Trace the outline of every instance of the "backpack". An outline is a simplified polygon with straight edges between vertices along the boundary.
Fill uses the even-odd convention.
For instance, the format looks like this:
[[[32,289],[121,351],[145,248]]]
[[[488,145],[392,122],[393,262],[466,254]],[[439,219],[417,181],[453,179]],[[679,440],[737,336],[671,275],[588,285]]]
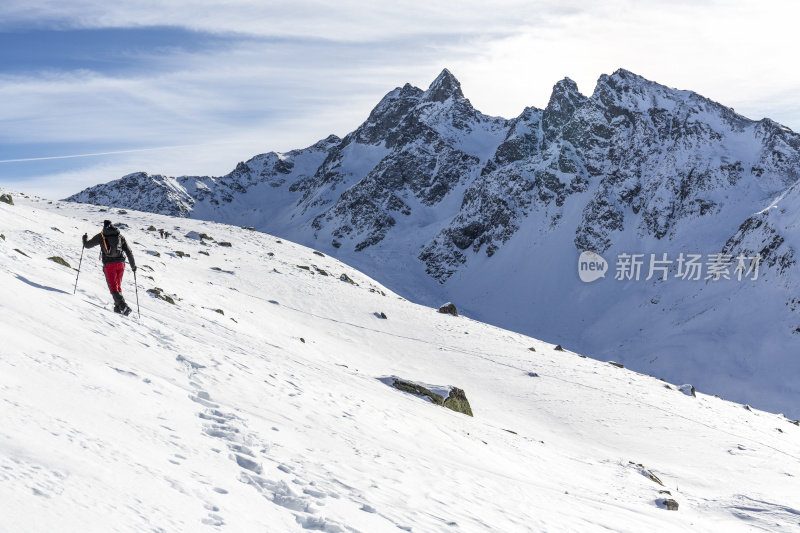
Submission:
[[[124,241],[122,236],[118,233],[107,236],[101,232],[102,242],[103,240],[103,246],[101,249],[101,254],[113,259],[120,258],[123,256],[122,246]]]

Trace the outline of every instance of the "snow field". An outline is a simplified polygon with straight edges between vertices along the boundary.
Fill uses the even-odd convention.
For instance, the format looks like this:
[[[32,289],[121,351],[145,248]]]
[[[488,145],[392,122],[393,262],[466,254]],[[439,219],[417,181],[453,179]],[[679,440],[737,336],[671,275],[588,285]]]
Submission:
[[[0,431],[0,531],[418,531],[666,531],[692,528],[702,531],[800,530],[796,490],[800,467],[800,429],[782,416],[753,410],[700,393],[694,399],[665,382],[555,348],[552,344],[410,303],[343,263],[276,237],[225,225],[42,200],[14,195],[16,206],[0,205],[0,288],[0,414],[4,423]],[[136,256],[141,318],[116,316],[101,273],[96,248],[85,252],[76,296],[72,294],[76,271],[46,259],[57,255],[77,267],[82,233],[98,232],[104,217],[130,226],[122,229]],[[391,375],[434,386],[464,388],[476,417],[471,419],[385,385]],[[132,273],[127,268],[122,288],[129,305],[136,307]],[[145,292],[157,287],[175,299],[175,306]],[[681,506],[675,513],[657,503],[673,497]],[[147,226],[166,228],[174,237],[163,240]],[[208,234],[214,241],[186,238],[188,231]],[[662,487],[646,477],[648,469],[664,483]],[[339,280],[341,273],[351,277],[357,286]]]

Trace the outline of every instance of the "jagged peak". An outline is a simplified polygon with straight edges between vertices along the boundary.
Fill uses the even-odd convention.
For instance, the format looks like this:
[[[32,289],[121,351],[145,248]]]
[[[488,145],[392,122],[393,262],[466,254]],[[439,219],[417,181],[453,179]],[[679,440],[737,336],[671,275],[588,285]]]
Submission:
[[[429,101],[442,102],[452,97],[457,99],[464,98],[460,83],[452,73],[445,67],[425,92],[424,96],[424,100]]]
[[[658,87],[668,88],[623,68],[619,68],[610,75],[606,74],[601,74],[596,85],[595,92],[604,88],[609,88],[616,92],[618,92],[624,88],[634,85]]]
[[[397,99],[414,98],[418,98],[425,92],[409,83],[405,83],[402,87],[397,87],[388,93],[382,98],[381,103],[382,103]]]
[[[549,102],[546,109],[553,110],[559,110],[565,106],[570,107],[574,107],[581,102],[587,99],[579,90],[577,84],[571,79],[566,77],[554,85]]]
[[[407,83],[402,87],[398,87],[386,94],[375,107],[371,113],[371,118],[383,113],[388,109],[396,104],[394,103],[399,100],[419,100],[423,94],[422,90]]]
[[[758,124],[772,129],[778,129],[788,133],[796,133],[792,129],[769,118],[763,118],[757,122]]]
[[[560,92],[579,93],[578,87],[575,81],[568,77],[566,77],[554,84],[553,92]]]
[[[604,74],[600,76],[591,99],[606,105],[621,105],[628,108],[641,110],[653,106],[657,106],[670,108],[675,103],[690,104],[690,108],[696,110],[704,109],[718,113],[728,121],[736,124],[740,127],[753,121],[748,118],[738,114],[730,108],[690,90],[682,90],[653,81],[625,69],[619,68],[611,75]]]
[[[409,83],[407,83],[401,88],[396,89],[396,91],[400,91],[396,94],[401,97],[411,97],[420,96],[423,91],[417,87],[413,86]]]
[[[529,120],[536,116],[541,114],[543,110],[538,108],[534,106],[526,106],[523,110],[518,116],[513,119],[511,119],[512,121]]]
[[[123,176],[121,179],[143,178],[152,177],[147,172],[141,171],[137,171]]]
[[[618,68],[611,76],[613,78],[648,81],[643,77],[626,69],[622,68]]]
[[[407,83],[402,87],[398,87],[386,94],[372,110],[367,120],[363,123],[353,132],[344,137],[343,143],[348,143],[354,139],[362,143],[370,144],[381,141],[390,129],[394,128],[410,110],[419,103],[424,91]]]
[[[673,106],[665,102],[684,103],[692,100],[705,102],[716,107],[724,107],[719,104],[690,91],[673,88],[645,78],[628,70],[620,68],[610,75],[602,74],[599,78],[591,99],[606,106],[622,106],[628,108],[632,106],[640,110],[655,105],[669,108]]]
[[[553,140],[558,134],[559,129],[568,122],[577,109],[587,100],[587,97],[579,92],[577,84],[569,78],[565,77],[554,85],[549,101],[543,113],[542,119],[543,119],[542,125],[546,131],[546,139]]]
[[[311,147],[313,149],[325,149],[331,145],[341,143],[341,138],[334,134],[331,134],[325,138],[320,140]]]

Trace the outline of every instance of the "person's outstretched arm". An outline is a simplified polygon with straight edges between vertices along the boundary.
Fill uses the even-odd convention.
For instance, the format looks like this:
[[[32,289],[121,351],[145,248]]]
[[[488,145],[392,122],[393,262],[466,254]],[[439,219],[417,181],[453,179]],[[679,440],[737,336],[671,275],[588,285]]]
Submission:
[[[100,233],[91,238],[87,239],[88,235],[84,234],[82,238],[84,247],[89,248],[95,247],[100,244],[102,238]]]

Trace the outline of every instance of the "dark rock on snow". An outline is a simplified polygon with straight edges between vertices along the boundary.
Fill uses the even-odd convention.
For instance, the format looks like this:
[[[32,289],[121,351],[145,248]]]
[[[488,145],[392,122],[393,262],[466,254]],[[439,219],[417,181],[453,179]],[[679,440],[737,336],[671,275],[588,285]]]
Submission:
[[[70,264],[60,256],[53,256],[48,258],[50,260],[56,263],[66,267],[70,268]]]
[[[677,501],[673,499],[663,499],[660,504],[668,510],[672,511],[676,511],[679,509],[679,505]]]
[[[453,303],[449,302],[440,307],[438,310],[439,313],[448,314],[454,316],[458,316],[457,308]]]
[[[453,387],[446,398],[420,385],[396,378],[394,378],[392,383],[394,387],[402,391],[418,396],[428,398],[432,403],[446,407],[457,412],[465,414],[469,416],[473,416],[472,410],[464,391],[461,389]]]

